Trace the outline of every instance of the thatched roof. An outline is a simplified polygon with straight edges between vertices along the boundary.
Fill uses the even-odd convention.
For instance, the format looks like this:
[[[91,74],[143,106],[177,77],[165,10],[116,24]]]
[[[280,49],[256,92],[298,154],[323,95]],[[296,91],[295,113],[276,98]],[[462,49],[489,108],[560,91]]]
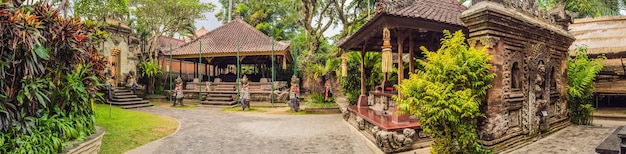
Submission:
[[[611,17],[588,18],[574,20],[574,24],[569,25],[570,33],[575,36],[576,40],[570,48],[570,55],[574,55],[574,49],[578,46],[584,45],[588,46],[588,54],[593,57],[604,54],[609,58],[613,58],[626,57],[626,16],[609,16]]]

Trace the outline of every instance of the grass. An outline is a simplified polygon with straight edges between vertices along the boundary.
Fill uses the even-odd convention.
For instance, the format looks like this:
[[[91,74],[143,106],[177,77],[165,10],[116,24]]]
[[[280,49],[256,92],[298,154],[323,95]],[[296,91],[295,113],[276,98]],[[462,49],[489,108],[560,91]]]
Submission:
[[[111,115],[109,118],[109,106],[105,104],[96,104],[96,125],[103,127],[106,132],[102,140],[102,145],[100,153],[108,154],[109,153],[122,153],[150,142],[164,137],[173,133],[177,129],[178,125],[177,121],[171,118],[159,115],[123,109],[115,106],[111,107]]]
[[[298,112],[295,112],[290,108],[285,111],[286,113],[296,115],[305,115],[306,113],[306,111],[301,107]]]
[[[340,106],[338,104],[334,102],[328,103],[323,103],[311,102],[307,102],[306,105],[308,107],[336,107]]]

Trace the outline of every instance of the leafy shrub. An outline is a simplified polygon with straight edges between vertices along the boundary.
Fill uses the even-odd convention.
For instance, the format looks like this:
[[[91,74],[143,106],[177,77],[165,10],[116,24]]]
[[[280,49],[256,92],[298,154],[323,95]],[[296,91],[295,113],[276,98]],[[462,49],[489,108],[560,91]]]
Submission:
[[[144,78],[148,78],[148,82],[149,80],[150,82],[146,88],[147,89],[149,94],[155,94],[156,84],[155,86],[158,77],[162,72],[161,67],[156,60],[152,60],[154,61],[142,62],[139,63],[139,67],[142,71],[140,72],[143,72],[142,75]]]
[[[489,73],[490,65],[487,61],[492,58],[486,54],[484,47],[482,51],[468,46],[465,42],[465,36],[460,30],[453,34],[445,30],[441,48],[437,52],[432,52],[423,47],[421,48],[427,60],[418,60],[419,64],[423,66],[423,70],[419,70],[396,87],[403,98],[394,97],[401,112],[412,114],[418,117],[424,131],[432,137],[433,141],[431,153],[476,153],[484,152],[482,147],[479,143],[476,130],[478,119],[483,116],[478,108],[485,97],[487,90],[491,87],[490,82],[496,75]]]
[[[593,82],[601,69],[602,71],[602,65],[600,62],[606,58],[602,57],[592,59],[587,56],[587,48],[583,46],[576,48],[576,56],[573,58],[568,56],[567,85],[567,89],[568,93],[567,97],[568,105],[568,116],[570,117],[570,121],[575,124],[588,125],[592,124],[592,119],[594,109],[591,105],[591,100],[595,86]]]
[[[13,1],[12,5],[0,5],[0,50],[0,88],[0,124],[0,153],[60,153],[65,142],[77,139],[82,139],[91,134],[95,131],[94,120],[93,101],[102,101],[101,94],[97,93],[99,83],[106,61],[98,54],[94,46],[107,34],[98,30],[94,22],[83,22],[75,18],[63,18],[48,3],[38,3],[29,7],[17,1]]]

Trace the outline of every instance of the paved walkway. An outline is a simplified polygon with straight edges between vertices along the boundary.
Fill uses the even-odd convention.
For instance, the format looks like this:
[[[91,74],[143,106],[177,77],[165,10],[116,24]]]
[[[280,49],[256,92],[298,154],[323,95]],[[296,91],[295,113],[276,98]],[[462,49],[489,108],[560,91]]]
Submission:
[[[328,115],[287,115],[256,113],[240,113],[218,112],[221,108],[201,107],[193,109],[181,109],[158,107],[135,109],[139,111],[171,116],[179,120],[181,125],[178,132],[171,136],[150,143],[127,152],[128,153],[165,153],[169,154],[180,153],[297,153],[343,153],[350,154],[354,153],[365,154],[372,153],[363,140],[356,135],[343,120],[340,114]]]
[[[557,132],[556,133],[515,151],[511,152],[514,154],[529,154],[533,153],[556,154],[583,154],[596,153],[595,150],[596,146],[601,142],[611,133],[615,130],[615,127],[603,127],[589,126],[571,125],[564,129]]]

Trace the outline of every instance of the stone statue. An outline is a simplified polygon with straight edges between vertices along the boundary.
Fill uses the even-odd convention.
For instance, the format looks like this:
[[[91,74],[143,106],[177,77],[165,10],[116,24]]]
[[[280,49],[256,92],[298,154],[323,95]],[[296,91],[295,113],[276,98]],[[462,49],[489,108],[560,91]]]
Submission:
[[[362,117],[358,116],[357,115],[356,120],[357,126],[359,129],[360,130],[365,130],[365,121]]]
[[[536,98],[536,104],[538,108],[536,109],[540,110],[544,107],[546,99],[545,95],[544,97],[545,81],[545,75],[546,73],[545,66],[543,63],[539,63],[537,67],[537,71],[536,76],[534,83],[534,90]]]
[[[378,126],[376,126],[371,129],[373,135],[376,140],[376,143],[382,151],[386,153],[403,151],[411,148],[413,143],[414,143],[413,139],[415,136],[415,130],[406,128],[402,132],[402,134],[398,134],[397,132],[390,132],[382,130],[380,130]]]

